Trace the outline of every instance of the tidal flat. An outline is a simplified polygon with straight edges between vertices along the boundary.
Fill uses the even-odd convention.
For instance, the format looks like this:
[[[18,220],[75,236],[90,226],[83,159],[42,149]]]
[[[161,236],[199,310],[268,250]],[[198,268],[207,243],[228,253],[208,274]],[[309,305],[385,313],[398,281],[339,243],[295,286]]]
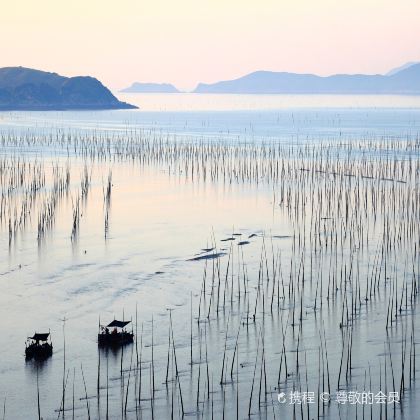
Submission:
[[[2,321],[0,372],[0,400],[5,419],[109,418],[146,419],[198,418],[331,419],[414,419],[419,410],[418,367],[420,240],[420,110],[414,97],[384,107],[385,98],[374,100],[335,98],[321,107],[313,106],[313,98],[293,98],[294,108],[272,104],[276,98],[254,97],[253,105],[227,111],[222,104],[251,99],[226,97],[216,109],[187,109],[196,99],[189,97],[183,110],[134,110],[91,112],[0,112],[0,317]],[[111,351],[97,348],[98,325],[115,319],[129,320],[135,343]],[[52,357],[42,362],[24,362],[25,337],[50,330],[54,349]]]

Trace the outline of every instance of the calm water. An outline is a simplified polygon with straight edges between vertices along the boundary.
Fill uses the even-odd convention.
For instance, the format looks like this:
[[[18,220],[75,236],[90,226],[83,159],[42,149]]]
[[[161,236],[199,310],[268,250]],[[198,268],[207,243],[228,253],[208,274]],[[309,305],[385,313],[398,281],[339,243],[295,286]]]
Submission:
[[[212,400],[215,418],[237,418],[237,400],[240,419],[247,417],[254,366],[266,366],[268,388],[258,411],[258,378],[254,389],[252,414],[258,418],[292,418],[294,406],[277,404],[277,378],[283,345],[282,327],[287,324],[285,338],[290,376],[280,380],[285,393],[301,388],[317,392],[319,331],[325,331],[331,374],[331,389],[336,390],[344,337],[340,325],[345,301],[341,295],[329,305],[326,299],[327,281],[335,257],[327,251],[312,255],[313,249],[297,252],[293,235],[300,231],[288,208],[279,203],[280,189],[289,187],[292,194],[317,203],[312,188],[334,189],[332,180],[316,179],[298,191],[301,180],[296,174],[274,181],[260,172],[249,179],[210,177],[193,178],[181,155],[170,165],[156,152],[135,159],[93,147],[83,157],[68,137],[83,138],[88,144],[117,145],[128,138],[162,144],[160,151],[173,145],[224,145],[230,148],[277,145],[290,152],[290,162],[309,162],[298,151],[329,148],[331,162],[347,159],[350,168],[386,160],[417,162],[417,172],[403,173],[406,184],[360,181],[366,195],[376,187],[385,194],[413,195],[413,219],[418,221],[418,177],[420,118],[420,97],[233,95],[120,95],[120,99],[140,105],[141,110],[86,112],[0,112],[1,158],[6,167],[24,162],[41,166],[46,179],[27,221],[10,240],[8,219],[17,220],[22,202],[21,189],[9,190],[2,176],[1,191],[12,203],[0,225],[0,315],[1,323],[0,399],[5,401],[6,419],[37,418],[37,373],[39,377],[41,415],[46,419],[58,418],[62,395],[63,373],[66,378],[65,417],[72,417],[72,387],[75,374],[75,417],[88,418],[80,365],[85,375],[91,418],[105,418],[105,393],[108,386],[110,418],[122,418],[121,384],[129,383],[127,418],[164,418],[179,417],[181,404],[176,379],[165,385],[168,345],[168,315],[171,308],[185,411],[195,418],[211,418]],[[371,367],[375,393],[384,382],[382,371],[386,365],[390,382],[389,364],[377,362],[387,357],[385,322],[395,279],[398,301],[406,299],[418,275],[418,239],[409,240],[392,251],[392,273],[382,274],[384,287],[358,310],[357,326],[352,335],[353,378],[347,389],[364,390],[366,370]],[[275,293],[267,286],[267,300],[272,292],[278,307],[272,315],[266,308],[258,306],[256,321],[244,329],[244,316],[258,303],[260,263],[263,245],[271,259],[281,253],[282,270],[287,291],[303,260],[307,271],[303,304],[303,333],[291,327],[289,292]],[[135,319],[137,306],[137,338],[143,326],[142,411],[136,410],[137,377],[131,369],[135,345],[112,354],[98,353],[96,338],[98,321],[107,322],[115,318]],[[378,262],[384,221],[404,219],[404,215],[383,211],[375,222],[367,209],[369,245],[343,245],[342,267],[357,267],[357,283],[365,294],[365,282]],[[69,188],[56,205],[53,225],[41,241],[37,239],[38,220],[54,181],[54,170],[70,172]],[[207,260],[207,289],[203,292],[204,261],[187,261],[214,244],[225,255],[219,259],[227,302],[220,313],[214,312],[215,260]],[[41,365],[24,361],[24,343],[27,336],[50,329],[54,346],[54,356]],[[400,369],[403,337],[418,331],[418,315],[406,304],[391,336],[394,369]],[[413,381],[404,401],[404,411],[389,408],[388,417],[415,419],[420,394]],[[73,213],[85,167],[89,171],[90,189],[82,204],[77,238],[72,238]],[[331,405],[321,410],[326,418],[355,418],[355,407]],[[153,412],[150,405],[151,344],[152,316],[156,399]],[[109,221],[105,228],[104,190],[108,175],[112,172],[112,196],[109,209]],[[220,242],[238,232],[250,243],[240,247],[234,241],[232,261],[228,264],[229,242]],[[312,236],[312,220],[308,214],[301,217],[302,238]],[[228,368],[225,386],[219,386],[224,348],[227,343]],[[193,305],[193,366],[190,362],[190,301]],[[232,379],[229,372],[237,342],[238,352]],[[261,330],[265,338],[264,365],[259,342]],[[240,288],[246,272],[249,292]],[[169,360],[171,378],[175,378],[173,356]],[[253,168],[252,158],[242,162],[242,167]],[[310,419],[317,416],[316,404],[310,407]],[[386,415],[375,405],[374,418]],[[354,193],[351,179],[342,185]],[[206,383],[206,349],[210,374]],[[330,235],[324,221],[323,240]],[[230,155],[234,164],[242,158]],[[97,392],[98,369],[101,391]],[[304,365],[299,374],[295,365]],[[296,418],[303,416],[298,406]],[[361,405],[356,414],[362,418]]]

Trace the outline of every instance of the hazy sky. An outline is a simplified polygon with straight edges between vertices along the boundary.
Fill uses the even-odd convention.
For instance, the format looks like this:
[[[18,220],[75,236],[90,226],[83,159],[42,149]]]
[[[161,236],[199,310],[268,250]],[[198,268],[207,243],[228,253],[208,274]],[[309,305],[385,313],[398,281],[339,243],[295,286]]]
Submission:
[[[420,0],[68,0],[0,0],[0,67],[21,65],[60,73],[66,75],[94,75],[111,88],[120,88],[137,81],[171,82],[182,88],[193,88],[198,81],[209,82],[238,77],[249,72],[262,69],[280,71],[309,72],[324,75],[341,72],[356,73],[383,73],[408,61],[420,61]]]

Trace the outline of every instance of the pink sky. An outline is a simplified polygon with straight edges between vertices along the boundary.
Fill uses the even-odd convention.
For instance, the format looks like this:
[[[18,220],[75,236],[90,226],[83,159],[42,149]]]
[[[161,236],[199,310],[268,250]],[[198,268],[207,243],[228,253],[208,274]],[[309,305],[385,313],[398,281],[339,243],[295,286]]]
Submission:
[[[74,0],[67,2],[56,0],[3,0],[0,17],[0,67],[21,65],[60,73],[66,75],[93,75],[112,88],[122,88],[135,81],[170,82],[181,88],[192,88],[199,82],[210,82],[238,77],[255,70],[306,72],[324,75],[335,73],[382,73],[409,61],[420,61],[420,0],[168,0]]]

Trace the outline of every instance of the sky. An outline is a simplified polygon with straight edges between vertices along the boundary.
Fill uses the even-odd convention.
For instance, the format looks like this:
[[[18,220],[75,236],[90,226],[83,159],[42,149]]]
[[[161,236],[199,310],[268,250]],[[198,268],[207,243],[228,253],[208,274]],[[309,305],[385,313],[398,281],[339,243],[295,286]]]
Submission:
[[[112,89],[124,88],[135,81],[172,83],[182,89],[193,89],[199,81],[207,83],[235,78],[257,70],[285,71],[326,75],[338,73],[384,73],[409,61],[420,61],[420,0],[120,0],[0,0],[0,67],[21,66],[56,72],[67,76],[84,75],[95,76]]]

